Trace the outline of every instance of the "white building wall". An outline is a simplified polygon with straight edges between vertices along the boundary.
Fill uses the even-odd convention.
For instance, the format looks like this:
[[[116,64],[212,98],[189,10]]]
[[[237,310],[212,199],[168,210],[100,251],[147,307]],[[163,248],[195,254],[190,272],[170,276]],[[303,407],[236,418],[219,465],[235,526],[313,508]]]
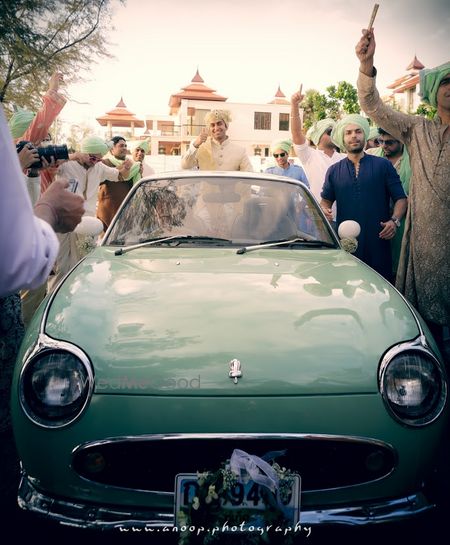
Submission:
[[[254,155],[255,147],[269,147],[272,141],[281,139],[290,138],[290,130],[279,130],[279,113],[290,114],[290,105],[270,104],[254,104],[207,101],[196,101],[183,99],[181,104],[179,122],[183,125],[187,123],[187,108],[205,109],[209,110],[216,109],[225,109],[230,111],[232,119],[227,133],[232,140],[245,147],[249,155]],[[265,112],[271,114],[271,130],[256,130],[254,126],[255,112]],[[186,138],[189,142],[196,137],[187,136]]]

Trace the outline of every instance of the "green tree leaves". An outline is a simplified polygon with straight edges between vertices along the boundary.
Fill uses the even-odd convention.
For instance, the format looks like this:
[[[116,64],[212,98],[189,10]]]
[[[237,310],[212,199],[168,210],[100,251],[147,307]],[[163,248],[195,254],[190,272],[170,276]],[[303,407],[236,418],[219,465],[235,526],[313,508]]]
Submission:
[[[111,0],[0,0],[0,73],[0,101],[6,105],[14,104],[31,109],[36,109],[40,104],[40,96],[46,90],[51,74],[57,69],[64,74],[66,83],[72,83],[80,79],[80,73],[101,58],[109,57],[106,35],[111,19]]]
[[[356,88],[348,82],[344,81],[340,81],[337,86],[333,85],[327,87],[325,95],[313,89],[306,91],[302,106],[304,110],[303,124],[306,130],[316,121],[330,117],[336,120],[346,114],[355,113],[360,113],[360,108]]]

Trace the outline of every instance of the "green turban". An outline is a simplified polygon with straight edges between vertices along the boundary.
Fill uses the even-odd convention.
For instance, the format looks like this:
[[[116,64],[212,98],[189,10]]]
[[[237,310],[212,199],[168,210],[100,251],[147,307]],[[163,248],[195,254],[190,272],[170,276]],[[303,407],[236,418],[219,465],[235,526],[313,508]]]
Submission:
[[[81,152],[91,154],[98,154],[105,155],[109,149],[107,145],[101,138],[95,136],[91,136],[83,139],[81,143]]]
[[[322,136],[329,127],[334,128],[335,124],[334,120],[330,118],[326,118],[315,123],[311,126],[307,133],[307,137],[317,146]]]
[[[437,94],[440,83],[445,76],[450,75],[450,61],[432,69],[423,69],[419,72],[420,80],[420,89],[419,94],[422,98],[423,101],[434,107],[437,107]]]
[[[129,143],[128,144],[130,150],[133,151],[138,148],[140,148],[147,154],[150,148],[150,144],[148,140],[139,140],[141,141],[136,141]]]
[[[368,134],[367,140],[373,140],[377,139],[380,135],[379,130],[378,132],[378,127],[374,126],[371,126],[369,132],[369,136]]]
[[[271,149],[272,153],[277,150],[280,149],[284,151],[289,154],[290,151],[292,146],[292,141],[289,139],[284,139],[286,140],[282,140],[274,141],[271,145]]]
[[[344,131],[346,126],[351,124],[355,124],[361,127],[364,132],[366,141],[367,141],[369,134],[370,129],[369,125],[368,120],[360,115],[356,114],[349,114],[339,121],[335,126],[332,131],[331,138],[334,144],[339,147],[340,150],[345,150],[344,141]]]
[[[12,135],[14,139],[20,138],[25,132],[30,125],[32,121],[36,114],[21,108],[19,108],[11,117],[9,121],[9,127]]]

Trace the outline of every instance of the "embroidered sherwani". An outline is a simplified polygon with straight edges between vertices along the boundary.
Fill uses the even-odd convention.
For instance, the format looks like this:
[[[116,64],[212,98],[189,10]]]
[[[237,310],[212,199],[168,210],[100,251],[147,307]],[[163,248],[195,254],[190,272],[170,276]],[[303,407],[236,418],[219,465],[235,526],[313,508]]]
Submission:
[[[412,173],[410,181],[409,203],[397,277],[396,285],[419,311],[424,318],[437,324],[446,325],[450,324],[450,202],[449,191],[450,169],[450,140],[444,137],[444,133],[448,126],[441,123],[439,117],[432,120],[399,112],[384,104],[380,98],[375,85],[375,77],[370,77],[360,72],[358,80],[358,90],[361,107],[372,120],[395,138],[405,143],[409,151]]]
[[[190,169],[197,168],[201,170],[241,171],[248,171],[252,173],[253,169],[244,147],[232,142],[227,138],[224,142],[220,143],[209,137],[206,141],[197,148],[195,148],[192,142],[186,154],[182,158],[181,165],[183,169]]]

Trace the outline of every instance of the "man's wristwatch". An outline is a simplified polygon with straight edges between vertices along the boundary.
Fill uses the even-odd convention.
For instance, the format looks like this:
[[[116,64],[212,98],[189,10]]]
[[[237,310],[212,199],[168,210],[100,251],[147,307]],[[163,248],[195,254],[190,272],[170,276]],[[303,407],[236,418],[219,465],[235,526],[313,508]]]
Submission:
[[[400,220],[397,217],[393,216],[389,219],[391,219],[391,221],[393,221],[397,228],[399,228],[401,224]]]

